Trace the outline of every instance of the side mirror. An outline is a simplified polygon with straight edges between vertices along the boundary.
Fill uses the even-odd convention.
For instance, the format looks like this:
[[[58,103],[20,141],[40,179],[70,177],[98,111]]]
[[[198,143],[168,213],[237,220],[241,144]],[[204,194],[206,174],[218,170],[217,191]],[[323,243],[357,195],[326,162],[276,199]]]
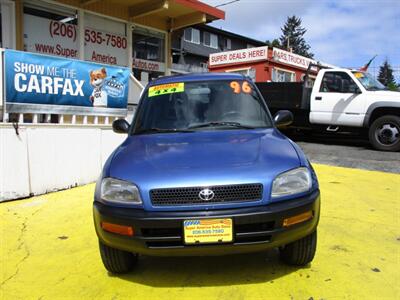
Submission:
[[[357,86],[350,86],[348,90],[350,93],[356,94],[360,94],[362,93],[359,87]]]
[[[124,119],[118,119],[114,121],[113,120],[112,127],[114,132],[117,133],[128,133],[130,124]]]
[[[274,117],[274,122],[277,128],[283,128],[292,124],[294,119],[293,115],[290,111],[286,110],[281,110],[277,112]]]

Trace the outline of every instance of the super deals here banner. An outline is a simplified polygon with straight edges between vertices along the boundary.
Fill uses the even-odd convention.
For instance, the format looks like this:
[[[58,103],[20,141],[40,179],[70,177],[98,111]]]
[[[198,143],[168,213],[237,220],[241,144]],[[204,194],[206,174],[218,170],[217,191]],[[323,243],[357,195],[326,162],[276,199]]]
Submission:
[[[46,104],[94,107],[123,108],[127,108],[128,87],[130,71],[129,68],[105,65],[101,65],[94,63],[47,56],[12,50],[5,50],[6,102],[13,103]]]

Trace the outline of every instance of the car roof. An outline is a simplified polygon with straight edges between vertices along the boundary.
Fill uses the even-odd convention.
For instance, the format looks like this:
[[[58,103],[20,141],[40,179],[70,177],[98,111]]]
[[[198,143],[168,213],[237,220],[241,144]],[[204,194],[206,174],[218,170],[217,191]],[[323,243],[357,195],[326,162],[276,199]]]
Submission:
[[[246,77],[244,75],[237,73],[192,73],[188,74],[178,75],[167,76],[161,77],[150,82],[149,86],[164,84],[179,82],[201,81],[222,80],[242,80]]]

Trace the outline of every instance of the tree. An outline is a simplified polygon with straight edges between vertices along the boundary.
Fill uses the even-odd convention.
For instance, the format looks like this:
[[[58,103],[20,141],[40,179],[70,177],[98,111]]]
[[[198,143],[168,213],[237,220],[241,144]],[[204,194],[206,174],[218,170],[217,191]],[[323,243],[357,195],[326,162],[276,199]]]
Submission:
[[[394,83],[389,83],[387,87],[388,87],[389,90],[394,91],[400,91],[399,86]]]
[[[282,48],[282,47],[279,40],[278,39],[274,39],[271,41],[267,40],[266,43],[267,46],[271,47]]]
[[[388,87],[394,87],[396,86],[393,74],[393,70],[387,59],[385,59],[385,60],[381,66],[380,67],[378,78],[379,81],[384,85]]]
[[[294,53],[310,58],[313,58],[314,54],[309,51],[311,45],[308,45],[303,37],[307,30],[303,27],[301,25],[302,22],[300,18],[293,15],[292,17],[288,17],[284,25],[281,29],[283,34],[279,37],[280,45],[288,50],[288,46],[292,49]]]

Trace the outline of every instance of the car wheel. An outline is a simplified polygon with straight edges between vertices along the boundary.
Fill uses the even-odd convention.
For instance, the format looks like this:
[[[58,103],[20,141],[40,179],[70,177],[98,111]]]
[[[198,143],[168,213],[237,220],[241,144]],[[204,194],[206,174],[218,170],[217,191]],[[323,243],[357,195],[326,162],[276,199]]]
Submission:
[[[291,265],[302,266],[306,265],[312,261],[315,255],[316,250],[317,238],[317,231],[314,231],[313,233],[301,239],[284,246],[283,248],[280,248],[280,254],[281,260],[287,264]]]
[[[99,241],[99,247],[102,261],[105,267],[109,272],[114,273],[126,273],[132,270],[136,264],[138,255],[136,254],[109,247],[109,246],[105,245]]]
[[[378,150],[389,151],[395,152],[396,151],[400,151],[400,117],[392,115],[388,115],[377,118],[372,124],[369,129],[369,138],[370,142],[374,148]]]

